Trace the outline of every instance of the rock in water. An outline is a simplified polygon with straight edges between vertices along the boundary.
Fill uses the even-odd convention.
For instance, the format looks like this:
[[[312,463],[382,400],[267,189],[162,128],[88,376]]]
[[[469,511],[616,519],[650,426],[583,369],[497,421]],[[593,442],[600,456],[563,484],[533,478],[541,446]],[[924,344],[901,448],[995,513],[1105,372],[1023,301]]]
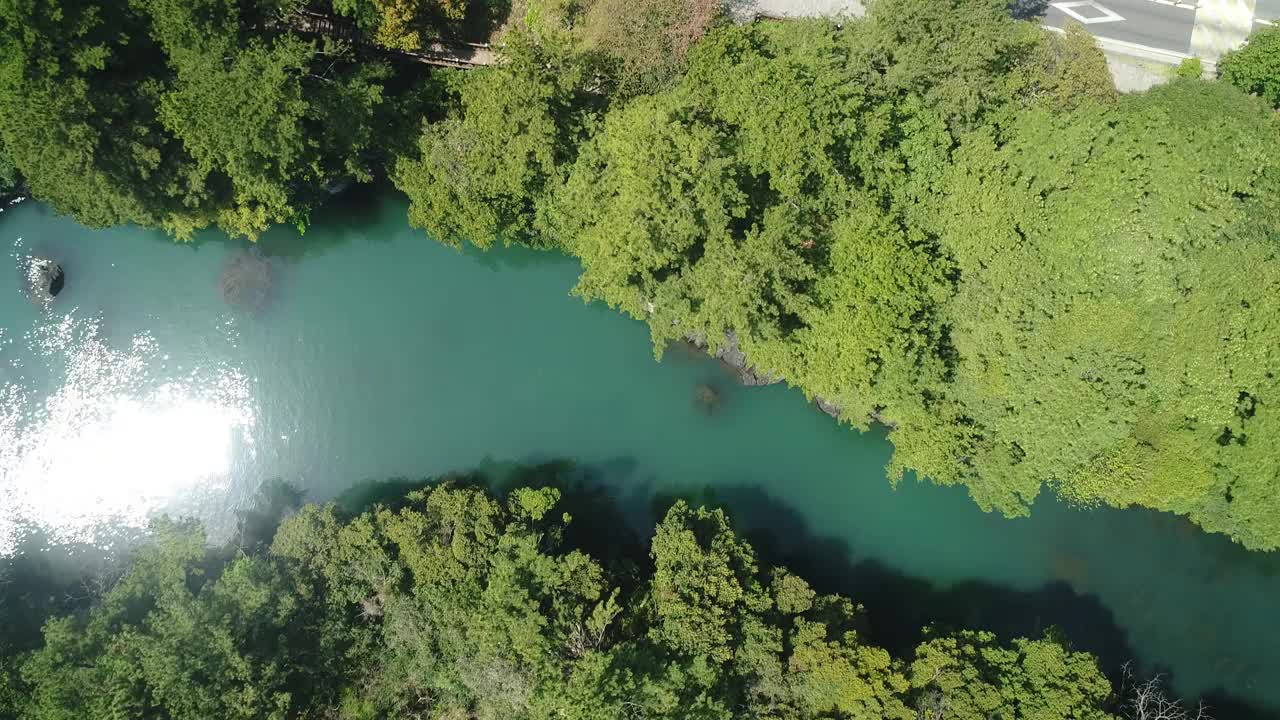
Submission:
[[[220,278],[220,289],[224,299],[231,306],[257,313],[264,307],[269,296],[272,280],[272,268],[270,260],[262,255],[256,248],[239,251],[230,256],[223,268]]]
[[[65,282],[65,274],[60,265],[54,264],[52,274],[49,281],[48,292],[51,297],[55,297],[63,290]]]
[[[27,289],[33,301],[42,305],[51,302],[65,287],[65,272],[59,263],[47,258],[34,257],[29,259],[25,274]]]

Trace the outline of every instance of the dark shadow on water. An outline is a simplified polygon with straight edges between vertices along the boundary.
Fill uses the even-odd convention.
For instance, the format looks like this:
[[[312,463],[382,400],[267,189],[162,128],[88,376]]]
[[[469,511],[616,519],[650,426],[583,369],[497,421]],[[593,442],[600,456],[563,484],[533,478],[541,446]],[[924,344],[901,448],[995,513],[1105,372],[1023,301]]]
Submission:
[[[12,554],[0,557],[0,607],[4,620],[0,625],[0,657],[9,656],[37,648],[42,644],[42,627],[47,618],[81,612],[109,589],[122,574],[131,551],[144,536],[144,532],[136,529],[109,528],[92,543],[62,542],[55,539],[43,528],[32,524],[18,528],[16,546]]]
[[[815,535],[803,517],[785,502],[752,485],[705,488],[695,496],[698,502],[724,506],[731,511],[737,529],[752,541],[764,565],[783,565],[809,580],[819,592],[846,594],[865,607],[870,617],[870,638],[896,655],[905,656],[920,641],[922,628],[930,624],[945,629],[988,629],[1007,641],[1015,637],[1041,637],[1049,627],[1061,627],[1079,648],[1095,653],[1106,667],[1117,666],[1134,656],[1110,612],[1092,596],[1076,594],[1066,583],[1051,583],[1033,591],[1016,590],[980,581],[966,581],[943,588],[903,574],[876,560],[862,558],[843,540]]]
[[[407,204],[388,182],[367,184],[354,184],[330,198],[312,214],[306,232],[299,232],[298,228],[283,225],[272,227],[258,239],[257,245],[266,256],[297,260],[309,255],[321,254],[351,241],[370,242],[385,242],[391,238],[377,232],[380,220],[393,206],[399,210],[396,218],[404,220]]]
[[[266,548],[271,542],[281,522],[300,508],[303,503],[305,493],[297,486],[278,478],[273,478],[261,484],[249,504],[248,508],[237,513],[237,545],[247,551]]]
[[[855,549],[843,540],[815,535],[804,518],[792,506],[751,484],[743,485],[693,488],[681,494],[654,497],[651,506],[656,520],[679,498],[694,504],[721,506],[729,510],[735,529],[751,542],[763,566],[784,566],[804,578],[819,592],[846,595],[865,608],[868,639],[901,659],[909,656],[922,637],[922,628],[930,625],[944,630],[979,629],[992,631],[1005,642],[1018,637],[1041,638],[1050,627],[1062,629],[1075,648],[1096,655],[1103,670],[1117,683],[1122,664],[1136,658],[1123,629],[1116,624],[1113,614],[1094,595],[1078,593],[1065,582],[1051,582],[1029,592],[977,580],[939,587],[924,579],[908,576],[874,559],[859,558]],[[1219,720],[1266,720],[1280,717],[1275,710],[1246,703],[1220,690],[1206,694],[1205,700]],[[1159,665],[1155,669],[1171,689],[1177,690],[1177,676]]]

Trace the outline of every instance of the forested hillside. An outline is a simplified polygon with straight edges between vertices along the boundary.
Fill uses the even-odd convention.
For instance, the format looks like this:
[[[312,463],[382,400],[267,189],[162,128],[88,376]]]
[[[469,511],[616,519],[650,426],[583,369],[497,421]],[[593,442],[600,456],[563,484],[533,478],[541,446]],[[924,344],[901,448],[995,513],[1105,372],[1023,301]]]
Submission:
[[[672,342],[736,343],[762,373],[786,380],[860,428],[875,420],[893,428],[894,470],[966,487],[981,507],[1019,516],[1046,487],[1079,504],[1139,505],[1174,512],[1256,549],[1280,548],[1277,354],[1280,311],[1280,120],[1274,109],[1275,35],[1265,35],[1223,62],[1224,82],[1182,78],[1149,93],[1118,97],[1092,39],[1079,27],[1060,36],[1011,18],[1003,0],[877,0],[865,19],[731,25],[705,3],[529,0],[515,8],[499,33],[503,61],[481,70],[430,72],[383,53],[292,32],[286,2],[63,0],[52,8],[16,1],[0,9],[0,176],[89,225],[133,223],[166,228],[182,239],[209,224],[252,237],[274,223],[306,224],[308,212],[344,183],[388,176],[410,199],[409,221],[449,244],[520,243],[574,254],[584,268],[575,292],[649,322],[658,355]],[[311,11],[353,18],[369,42],[399,49],[495,21],[502,8],[369,0],[310,4]]]
[[[209,550],[199,526],[160,521],[120,574],[96,577],[100,591],[67,616],[51,618],[37,635],[18,592],[5,594],[0,638],[0,719],[140,718],[183,720],[282,718],[470,718],[514,720],[521,718],[796,718],[1103,720],[1131,704],[1116,695],[1090,655],[1074,651],[1058,634],[1002,644],[987,632],[929,629],[911,657],[895,658],[862,638],[866,618],[852,599],[816,593],[805,580],[779,567],[762,567],[751,545],[734,533],[724,512],[676,502],[653,531],[647,554],[629,554],[577,529],[554,487],[515,489],[503,500],[466,484],[444,483],[353,515],[333,506],[306,505],[275,529],[268,514],[243,523],[233,546]]]

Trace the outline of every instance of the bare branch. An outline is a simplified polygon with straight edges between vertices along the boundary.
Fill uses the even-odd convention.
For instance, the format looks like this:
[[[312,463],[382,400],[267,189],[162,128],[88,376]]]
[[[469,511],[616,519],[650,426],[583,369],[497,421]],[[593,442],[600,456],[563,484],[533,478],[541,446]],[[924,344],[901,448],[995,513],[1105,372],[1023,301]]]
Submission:
[[[1130,663],[1125,663],[1122,672],[1121,694],[1125,716],[1131,720],[1214,720],[1208,712],[1208,708],[1202,701],[1193,709],[1184,708],[1179,700],[1170,698],[1165,694],[1160,674],[1144,681],[1137,680]]]

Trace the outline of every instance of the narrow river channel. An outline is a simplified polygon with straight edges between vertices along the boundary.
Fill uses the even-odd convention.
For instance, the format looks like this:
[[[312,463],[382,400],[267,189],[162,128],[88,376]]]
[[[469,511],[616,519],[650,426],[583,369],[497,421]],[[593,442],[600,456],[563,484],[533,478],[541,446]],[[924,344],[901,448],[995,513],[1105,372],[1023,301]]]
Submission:
[[[223,525],[265,478],[281,477],[323,500],[365,479],[423,476],[495,462],[570,459],[606,485],[627,507],[642,508],[662,493],[696,493],[730,506],[741,528],[762,528],[814,578],[861,600],[886,644],[911,635],[929,618],[1032,635],[1055,623],[1112,667],[1132,657],[1145,669],[1164,669],[1183,695],[1214,691],[1270,711],[1280,711],[1280,556],[1245,551],[1173,517],[1148,512],[1071,509],[1043,496],[1029,519],[1010,520],[980,512],[961,490],[908,480],[894,490],[884,476],[891,445],[882,432],[859,434],[836,425],[787,387],[738,388],[716,362],[675,351],[656,364],[644,325],[568,295],[578,269],[571,259],[510,248],[482,254],[443,247],[407,227],[401,199],[347,201],[318,214],[302,241],[293,229],[277,229],[262,240],[266,260],[267,298],[258,310],[231,309],[223,298],[224,268],[244,249],[211,233],[187,247],[140,229],[87,230],[33,202],[0,214],[0,235],[9,269],[27,254],[56,257],[66,269],[67,288],[48,311],[23,298],[17,269],[0,273],[0,549],[21,519],[46,523],[70,538],[113,523],[138,523],[157,508],[188,512]]]

